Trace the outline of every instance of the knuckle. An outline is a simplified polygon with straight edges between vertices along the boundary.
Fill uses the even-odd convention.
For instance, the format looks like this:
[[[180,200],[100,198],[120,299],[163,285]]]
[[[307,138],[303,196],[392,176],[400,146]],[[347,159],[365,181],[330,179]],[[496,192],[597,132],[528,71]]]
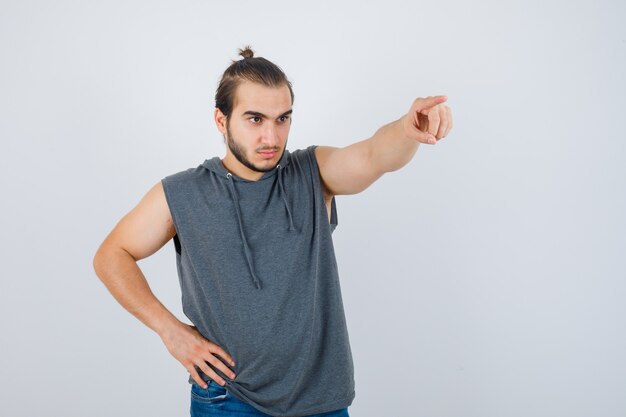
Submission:
[[[205,349],[205,348],[202,343],[198,343],[193,346],[193,352],[197,355],[201,354]]]

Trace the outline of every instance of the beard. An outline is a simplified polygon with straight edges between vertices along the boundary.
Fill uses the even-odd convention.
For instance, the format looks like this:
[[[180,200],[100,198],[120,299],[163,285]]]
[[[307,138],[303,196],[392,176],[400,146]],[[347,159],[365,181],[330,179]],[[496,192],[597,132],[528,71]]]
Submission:
[[[266,172],[270,171],[275,168],[276,164],[272,167],[260,168],[254,165],[246,156],[245,149],[238,144],[235,140],[231,132],[229,127],[229,123],[227,121],[226,125],[227,135],[226,141],[229,148],[234,157],[242,164],[251,170],[257,172]],[[284,154],[284,148],[282,153],[278,160],[282,159],[282,155]],[[285,147],[286,149],[286,142]]]

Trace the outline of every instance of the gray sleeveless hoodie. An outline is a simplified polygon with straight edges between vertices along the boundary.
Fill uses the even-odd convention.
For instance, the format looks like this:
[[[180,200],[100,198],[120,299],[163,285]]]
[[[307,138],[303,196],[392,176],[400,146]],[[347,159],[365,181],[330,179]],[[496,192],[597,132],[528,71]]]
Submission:
[[[337,224],[336,202],[333,197],[330,220],[324,202],[322,185],[314,151],[316,144],[305,149],[290,153],[286,148],[276,167],[256,181],[249,181],[228,172],[218,157],[206,160],[200,165],[162,178],[162,183],[177,233],[174,239],[178,275],[182,291],[183,311],[204,337],[221,346],[232,355],[236,365],[233,369],[237,375],[232,381],[210,363],[211,368],[225,379],[227,392],[271,416],[303,416],[336,410],[350,406],[355,396],[353,364],[333,244],[331,235]],[[211,378],[201,373],[206,382]]]

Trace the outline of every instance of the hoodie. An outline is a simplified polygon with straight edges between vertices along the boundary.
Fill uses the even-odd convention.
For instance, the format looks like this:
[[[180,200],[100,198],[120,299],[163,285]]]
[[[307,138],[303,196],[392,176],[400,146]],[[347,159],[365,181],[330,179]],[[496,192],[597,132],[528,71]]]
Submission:
[[[236,376],[233,381],[212,365],[207,364],[226,381],[225,387],[229,393],[264,413],[274,416],[303,416],[336,410],[350,406],[355,396],[353,364],[342,299],[337,265],[331,236],[338,223],[335,198],[332,199],[330,219],[323,197],[323,189],[314,152],[316,144],[303,149],[284,152],[275,168],[266,172],[256,181],[245,180],[228,171],[218,156],[208,159],[198,166],[165,177],[161,181],[177,234],[173,238],[184,313],[204,337],[224,348],[234,359]],[[205,381],[211,379],[200,371]]]

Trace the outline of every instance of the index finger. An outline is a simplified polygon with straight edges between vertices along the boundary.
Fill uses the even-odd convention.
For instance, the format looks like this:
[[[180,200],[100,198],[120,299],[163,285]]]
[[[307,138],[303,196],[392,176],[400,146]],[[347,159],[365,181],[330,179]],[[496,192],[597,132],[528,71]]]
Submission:
[[[419,111],[430,108],[436,105],[444,102],[447,100],[447,96],[443,95],[439,95],[437,96],[429,96],[425,98],[419,98],[415,100],[417,111]]]

